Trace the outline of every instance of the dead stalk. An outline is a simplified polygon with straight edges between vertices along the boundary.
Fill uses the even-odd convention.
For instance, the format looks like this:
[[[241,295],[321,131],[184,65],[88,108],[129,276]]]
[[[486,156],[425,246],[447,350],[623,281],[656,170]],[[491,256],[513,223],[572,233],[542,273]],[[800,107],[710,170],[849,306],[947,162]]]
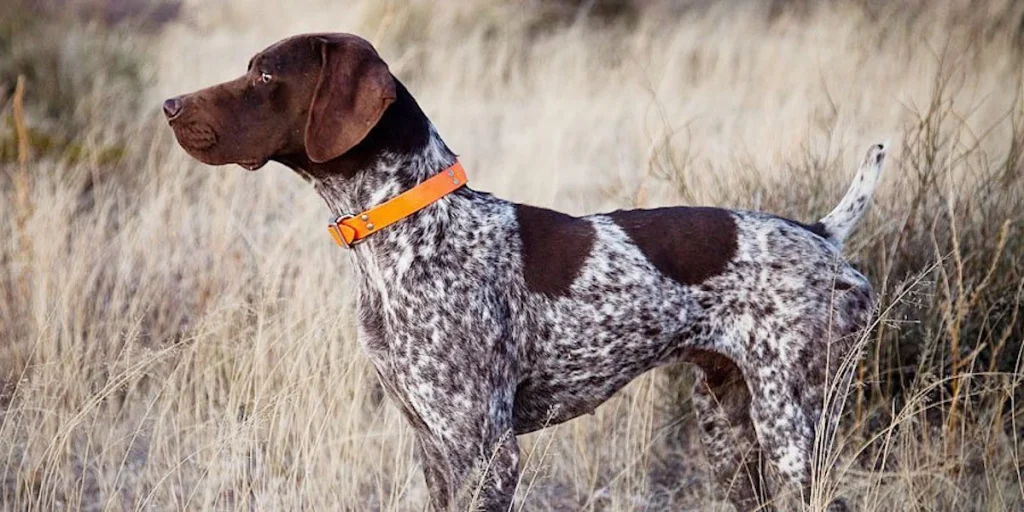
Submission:
[[[32,249],[31,240],[27,233],[26,225],[33,212],[28,167],[30,142],[24,112],[25,76],[18,76],[13,101],[13,113],[18,145],[18,159],[19,167],[14,179],[16,216],[15,221],[15,228],[18,234],[18,240],[20,259],[20,264],[19,292],[21,297],[27,297],[29,288],[30,270]]]

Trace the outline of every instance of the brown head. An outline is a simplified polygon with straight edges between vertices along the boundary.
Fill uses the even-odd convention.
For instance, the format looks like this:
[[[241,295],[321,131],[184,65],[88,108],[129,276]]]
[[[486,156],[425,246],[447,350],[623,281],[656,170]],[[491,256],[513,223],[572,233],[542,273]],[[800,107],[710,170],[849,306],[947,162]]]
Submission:
[[[250,60],[246,73],[237,79],[164,101],[163,109],[178,142],[191,156],[210,165],[237,164],[251,170],[258,169],[270,160],[278,160],[294,167],[326,169],[346,155],[365,157],[379,148],[360,147],[386,145],[387,141],[372,135],[382,121],[399,96],[409,97],[370,43],[356,36],[346,34],[305,34],[282,40],[259,53]],[[423,115],[410,97],[405,102],[405,115]],[[394,119],[391,124],[402,124]]]

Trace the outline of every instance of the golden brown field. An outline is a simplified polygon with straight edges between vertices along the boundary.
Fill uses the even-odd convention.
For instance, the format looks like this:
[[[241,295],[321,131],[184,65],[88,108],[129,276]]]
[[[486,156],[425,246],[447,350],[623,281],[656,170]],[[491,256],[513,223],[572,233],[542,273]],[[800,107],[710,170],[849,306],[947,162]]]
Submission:
[[[812,509],[844,495],[856,510],[1023,510],[1024,291],[1024,2],[1011,0],[886,3],[867,0],[805,1],[454,1],[398,0],[188,1],[165,20],[157,4],[120,20],[103,19],[103,1],[69,0],[62,14],[28,0],[0,0],[0,495],[5,510],[424,510],[427,495],[404,419],[385,399],[354,337],[352,277],[348,257],[323,231],[328,210],[309,186],[277,164],[255,173],[203,166],[183,154],[158,114],[162,98],[238,76],[252,54],[283,36],[310,31],[350,31],[371,39],[464,162],[474,187],[511,199],[579,213],[664,204],[701,204],[766,210],[800,220],[814,221],[838,202],[865,147],[882,139],[894,144],[874,206],[846,248],[847,255],[872,279],[881,297],[878,322],[865,337],[856,386],[840,396],[847,408],[841,438],[822,446]],[[670,368],[647,374],[591,415],[526,437],[516,510],[729,510],[709,476],[689,411],[686,369]]]

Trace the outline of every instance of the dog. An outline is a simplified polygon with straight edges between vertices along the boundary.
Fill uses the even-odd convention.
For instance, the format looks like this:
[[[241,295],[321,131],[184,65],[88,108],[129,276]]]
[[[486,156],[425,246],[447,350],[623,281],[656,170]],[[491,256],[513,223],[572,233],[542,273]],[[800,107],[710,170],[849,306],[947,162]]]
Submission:
[[[843,242],[867,209],[886,155],[884,145],[871,146],[846,196],[819,222],[806,224],[765,213],[704,207],[679,207],[623,211],[580,217],[500,199],[468,187],[462,167],[410,94],[368,41],[349,34],[306,34],[284,39],[255,55],[241,78],[165,101],[162,107],[179,144],[193,157],[209,165],[237,164],[254,171],[273,159],[312,183],[333,214],[328,230],[348,251],[358,271],[358,336],[386,391],[413,429],[433,509],[472,505],[488,510],[509,510],[516,489],[520,459],[516,437],[591,412],[638,375],[664,364],[689,361],[699,369],[693,396],[701,438],[716,476],[739,511],[773,507],[765,470],[774,467],[782,483],[809,497],[815,438],[834,429],[837,413],[824,406],[830,386],[842,378],[839,365],[852,353],[872,314],[875,297],[869,281],[841,258]]]

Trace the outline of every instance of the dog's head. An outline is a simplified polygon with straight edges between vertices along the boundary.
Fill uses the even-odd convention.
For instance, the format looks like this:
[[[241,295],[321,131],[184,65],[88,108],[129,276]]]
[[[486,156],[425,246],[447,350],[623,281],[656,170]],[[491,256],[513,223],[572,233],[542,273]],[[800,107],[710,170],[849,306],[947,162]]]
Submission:
[[[267,161],[283,155],[303,155],[311,162],[322,163],[343,155],[364,139],[396,97],[396,82],[385,63],[367,41],[350,34],[305,34],[285,39],[260,52],[250,60],[246,73],[238,79],[166,100],[163,109],[178,142],[194,158],[211,165],[238,164],[250,170],[261,168]]]

